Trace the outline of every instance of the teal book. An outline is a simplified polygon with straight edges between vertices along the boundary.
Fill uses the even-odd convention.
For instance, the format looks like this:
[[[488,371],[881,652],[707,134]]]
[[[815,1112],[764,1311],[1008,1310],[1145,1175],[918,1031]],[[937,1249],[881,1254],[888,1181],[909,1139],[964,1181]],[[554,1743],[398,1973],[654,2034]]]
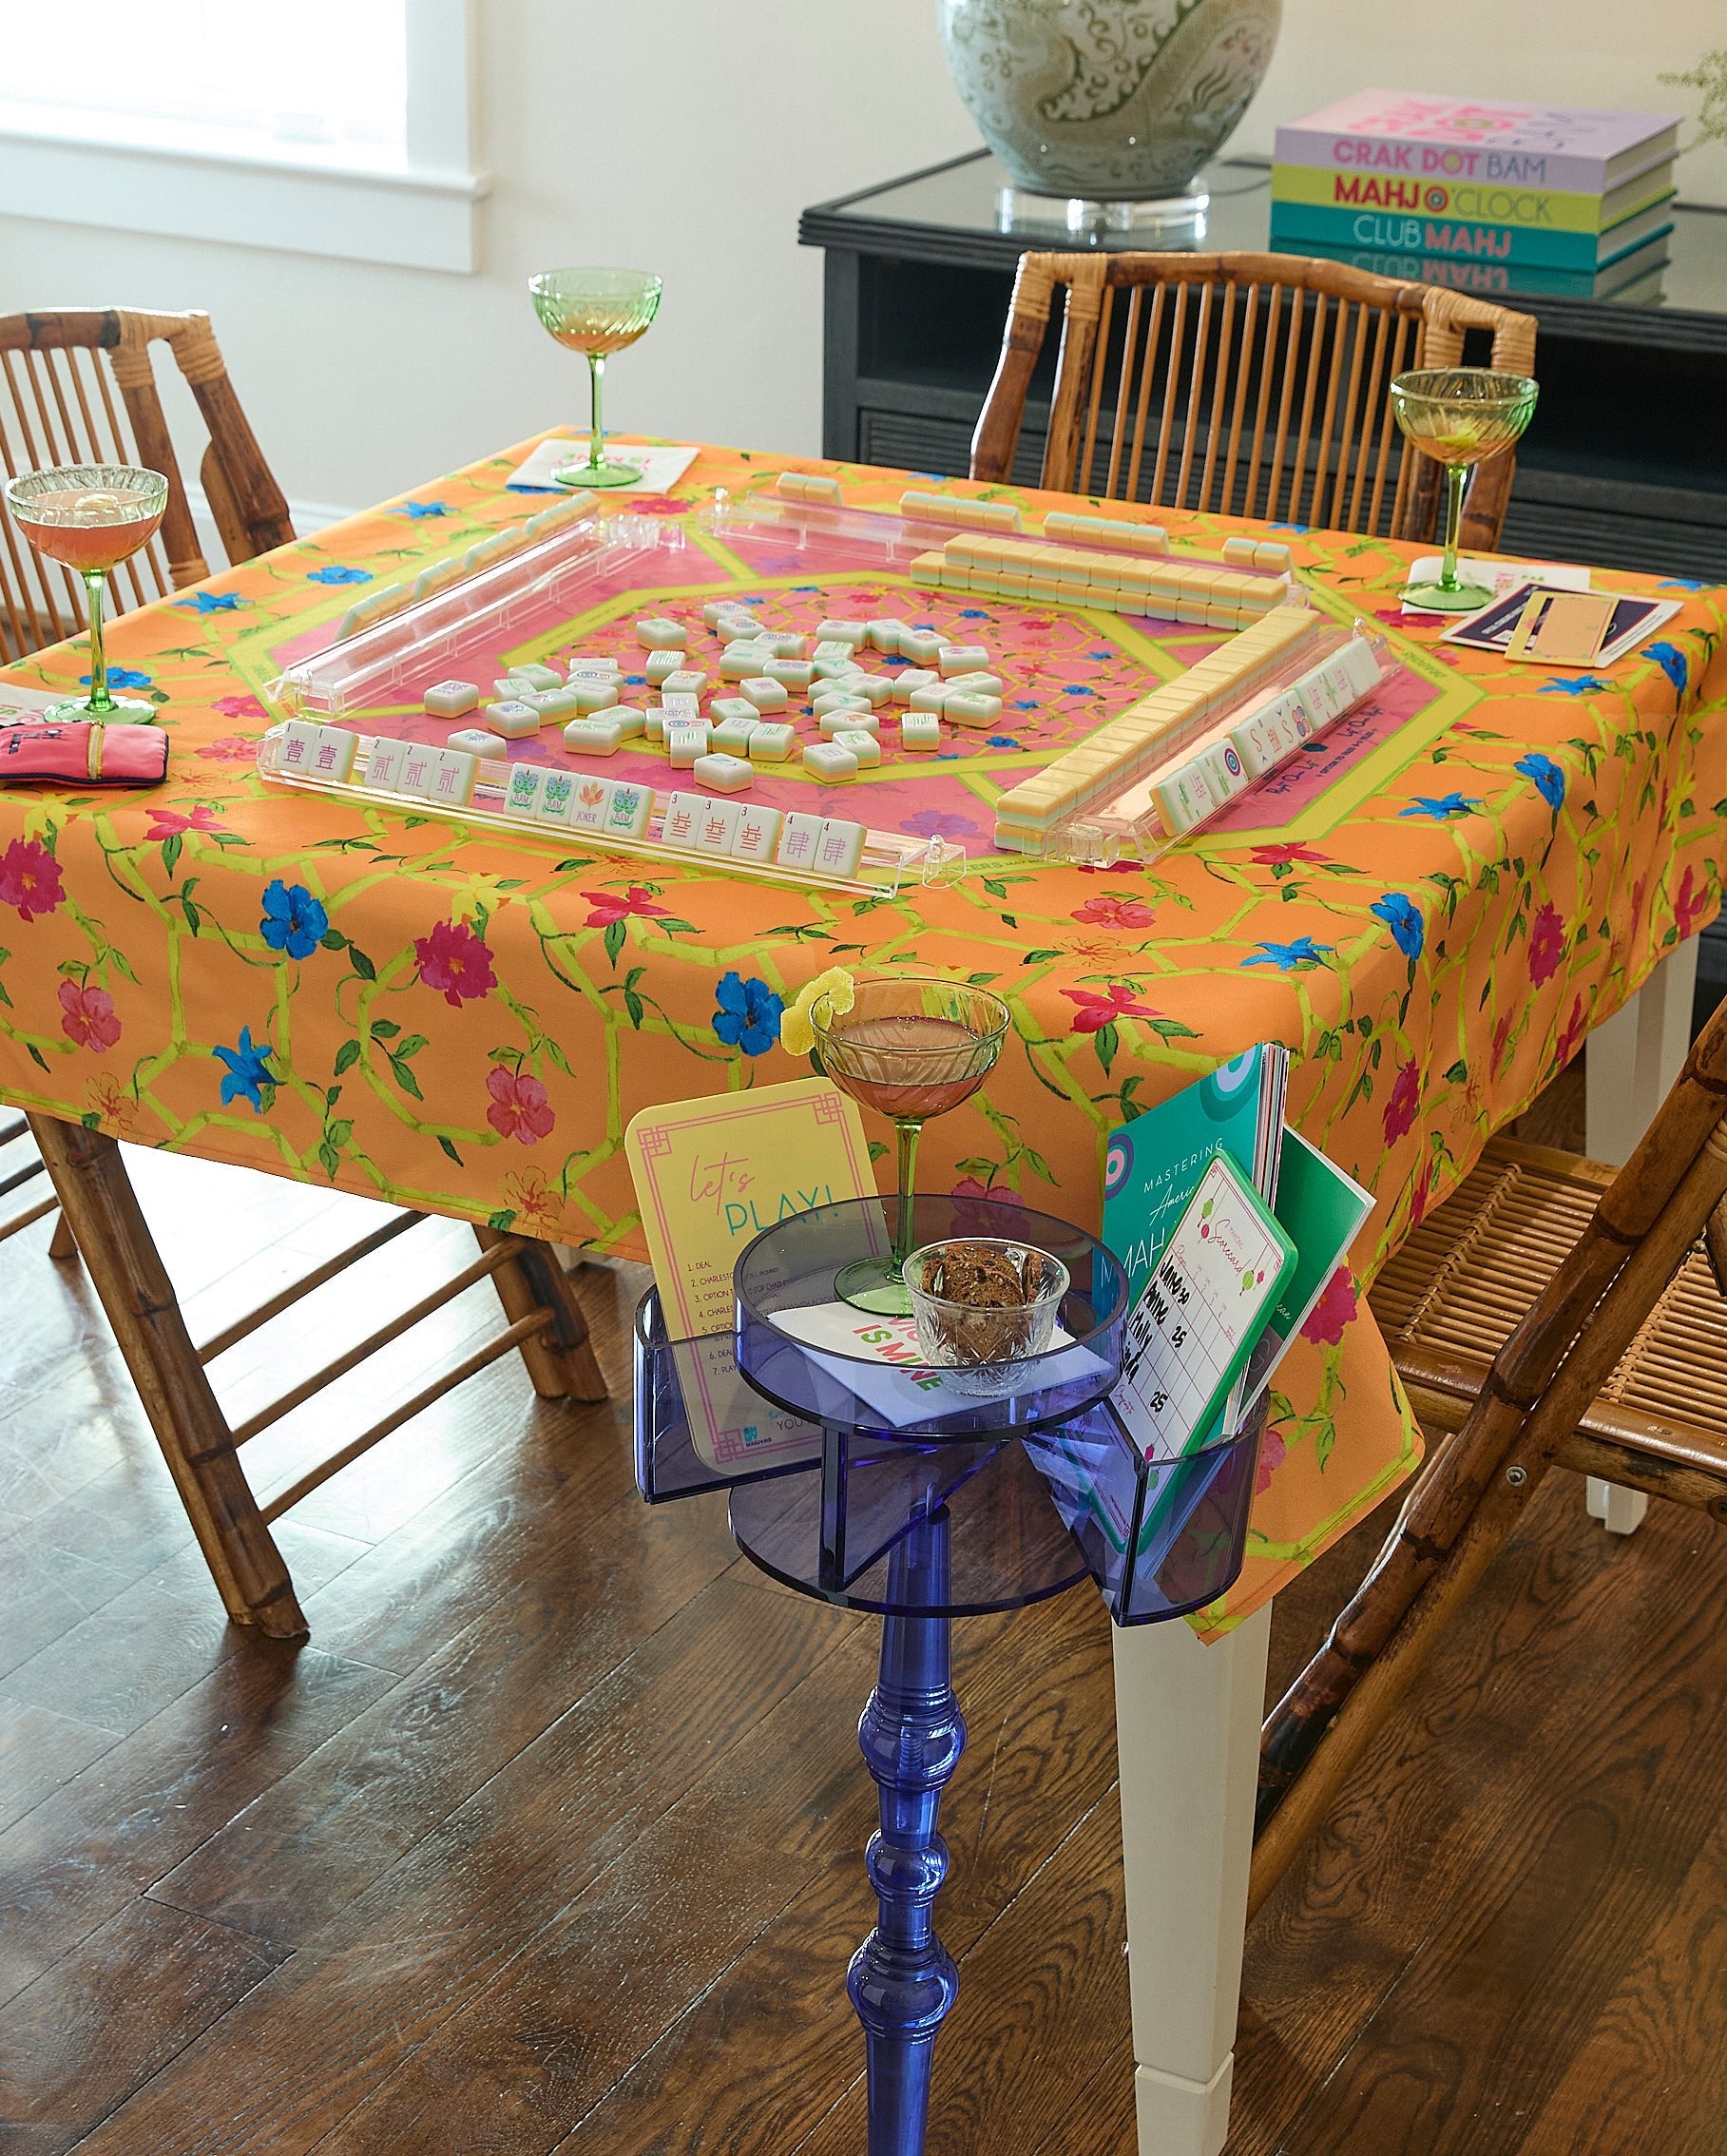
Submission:
[[[1126,1268],[1129,1304],[1137,1298],[1214,1152],[1226,1151],[1268,1205],[1276,1207],[1289,1052],[1277,1044],[1260,1043],[1111,1133],[1105,1159],[1103,1222],[1103,1241]]]
[[[1296,242],[1510,265],[1596,271],[1674,227],[1670,201],[1657,203],[1598,234],[1494,225],[1402,212],[1274,202],[1271,210],[1271,236],[1275,244]]]

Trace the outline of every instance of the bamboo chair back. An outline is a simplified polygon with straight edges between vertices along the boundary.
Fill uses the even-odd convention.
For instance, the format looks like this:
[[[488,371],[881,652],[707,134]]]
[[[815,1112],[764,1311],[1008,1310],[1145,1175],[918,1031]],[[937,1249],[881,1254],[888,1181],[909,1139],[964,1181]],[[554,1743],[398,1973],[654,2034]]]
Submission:
[[[293,539],[287,506],[235,395],[207,316],[110,309],[32,312],[0,318],[0,466],[6,478],[43,467],[77,463],[141,463],[169,477],[168,505],[157,538],[110,576],[113,607],[122,611],[201,580],[211,572],[198,542],[185,487],[158,392],[152,348],[164,345],[199,405],[210,437],[200,467],[201,483],[231,564]],[[8,514],[0,516],[0,662],[10,663],[86,626],[83,587],[74,574],[38,559]]]
[[[1580,1424],[1601,1420],[1614,1433],[1612,1450],[1634,1478],[1646,1454],[1654,1489],[1672,1489],[1672,1459],[1651,1417],[1611,1413],[1610,1383],[1676,1283],[1679,1310],[1705,1264],[1721,1280],[1727,1247],[1727,1009],[1723,1004],[1696,1043],[1676,1084],[1636,1151],[1607,1184],[1586,1222],[1495,1357],[1459,1429],[1440,1447],[1411,1492],[1391,1537],[1326,1642],[1268,1719],[1262,1743],[1259,1843],[1253,1867],[1256,1908],[1423,1663],[1430,1642],[1483,1573],[1554,1464],[1612,1472],[1599,1436],[1575,1452]],[[1714,1516],[1727,1519],[1727,1442],[1702,1453],[1695,1442],[1676,1448],[1692,1471],[1714,1483]],[[1460,1259],[1472,1240],[1467,1230],[1454,1244]],[[1609,1393],[1609,1415],[1591,1414]]]
[[[999,365],[973,439],[970,476],[999,482],[1011,476],[1028,391],[1059,289],[1065,299],[1041,484],[1048,489],[1158,507],[1422,540],[1433,537],[1441,492],[1441,470],[1428,456],[1408,452],[1391,409],[1389,382],[1407,369],[1463,365],[1467,333],[1486,332],[1493,366],[1525,375],[1533,372],[1536,320],[1448,288],[1398,282],[1336,263],[1279,255],[1027,254],[1021,258]],[[1509,452],[1478,468],[1466,510],[1464,537],[1473,547],[1498,546],[1515,461]]]

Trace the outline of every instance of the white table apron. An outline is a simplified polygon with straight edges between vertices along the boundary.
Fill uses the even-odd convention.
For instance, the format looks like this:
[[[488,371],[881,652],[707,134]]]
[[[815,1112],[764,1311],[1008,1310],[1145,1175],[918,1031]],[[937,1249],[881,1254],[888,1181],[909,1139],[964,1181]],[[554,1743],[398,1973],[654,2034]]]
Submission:
[[[1267,1604],[1221,1642],[1206,1647],[1180,1622],[1114,1631],[1114,1649],[1139,2156],[1220,2156],[1227,2135],[1271,1612]],[[1629,1002],[1588,1038],[1586,1149],[1592,1157],[1617,1165],[1629,1155],[1671,1087],[1687,1051],[1698,951],[1695,938],[1674,950]],[[1630,1532],[1643,1516],[1644,1496],[1591,1479],[1588,1509],[1615,1532]]]

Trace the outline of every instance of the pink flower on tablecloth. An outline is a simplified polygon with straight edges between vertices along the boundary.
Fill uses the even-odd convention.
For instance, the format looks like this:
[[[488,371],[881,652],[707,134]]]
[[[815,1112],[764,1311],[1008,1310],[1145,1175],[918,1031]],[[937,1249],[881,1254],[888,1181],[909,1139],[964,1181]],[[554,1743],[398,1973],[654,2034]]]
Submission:
[[[1490,1068],[1496,1073],[1502,1068],[1505,1051],[1514,1023],[1512,1014],[1506,1013],[1499,1018],[1495,1026],[1490,1053]]]
[[[691,502],[673,495],[662,494],[631,494],[628,507],[631,513],[643,513],[661,516],[687,515],[696,505]]]
[[[76,1044],[102,1050],[116,1045],[123,1031],[110,995],[102,989],[63,980],[57,992],[64,1013],[61,1024],[63,1032]]]
[[[1717,910],[1718,900],[1712,896],[1706,885],[1698,883],[1691,866],[1686,866],[1675,900],[1676,923],[1681,942],[1692,936]]]
[[[530,1074],[495,1066],[489,1073],[486,1087],[493,1101],[488,1111],[488,1121],[500,1134],[527,1145],[550,1133],[556,1120],[544,1085]]]
[[[1545,983],[1557,971],[1564,953],[1564,938],[1563,919],[1556,908],[1550,902],[1543,904],[1534,916],[1529,938],[1528,960],[1531,983],[1538,987]]]
[[[1136,860],[1122,860],[1105,865],[1092,864],[1076,864],[1076,872],[1084,876],[1105,875],[1133,875],[1141,872],[1142,864]]]
[[[1302,1338],[1316,1345],[1334,1346],[1340,1344],[1345,1329],[1356,1316],[1358,1301],[1356,1286],[1347,1264],[1339,1264],[1332,1275],[1301,1328]]]
[[[1259,845],[1252,849],[1252,860],[1256,865],[1276,867],[1299,862],[1320,865],[1330,858],[1301,843],[1285,841]]]
[[[200,747],[195,753],[201,759],[212,760],[250,763],[256,760],[257,743],[255,739],[235,735],[219,738]]]
[[[592,908],[586,918],[586,927],[604,929],[631,916],[647,917],[667,915],[671,910],[654,902],[643,886],[628,886],[627,895],[606,892],[585,891],[581,895],[589,901]]]
[[[1388,1145],[1394,1143],[1409,1131],[1415,1122],[1420,1101],[1420,1079],[1416,1064],[1411,1059],[1398,1068],[1386,1101],[1383,1115],[1384,1135]]]
[[[260,701],[252,695],[239,694],[226,696],[214,700],[211,708],[220,715],[232,719],[265,719],[268,715]]]
[[[39,840],[12,840],[0,857],[0,902],[15,908],[24,923],[56,911],[64,901],[65,894],[58,861]]]
[[[1161,1015],[1157,1011],[1136,1002],[1132,989],[1115,985],[1103,996],[1087,990],[1063,990],[1061,994],[1078,1006],[1071,1030],[1078,1033],[1095,1033],[1123,1016],[1152,1019]]]
[[[1287,1443],[1280,1429],[1269,1425],[1262,1434],[1256,1469],[1255,1495],[1263,1494],[1270,1485],[1276,1473],[1287,1455]]]
[[[1140,929],[1151,925],[1154,917],[1152,909],[1136,899],[1108,893],[1100,893],[1090,897],[1069,916],[1079,922],[1123,930]]]
[[[1555,1052],[1555,1068],[1562,1069],[1567,1067],[1575,1057],[1588,1030],[1584,999],[1580,993],[1575,999],[1570,1012],[1556,1042]]]
[[[515,1225],[548,1240],[555,1236],[563,1222],[563,1203],[557,1193],[550,1186],[543,1170],[530,1166],[505,1177],[504,1189],[509,1206],[515,1215]]]
[[[496,984],[491,955],[486,943],[465,923],[439,922],[426,937],[415,939],[414,949],[418,977],[422,985],[441,993],[452,1008],[459,1008],[465,1000],[485,997]]]
[[[147,810],[152,825],[145,835],[148,842],[161,842],[188,832],[211,832],[222,829],[215,810],[205,804],[195,804],[188,816],[167,809],[152,806]]]

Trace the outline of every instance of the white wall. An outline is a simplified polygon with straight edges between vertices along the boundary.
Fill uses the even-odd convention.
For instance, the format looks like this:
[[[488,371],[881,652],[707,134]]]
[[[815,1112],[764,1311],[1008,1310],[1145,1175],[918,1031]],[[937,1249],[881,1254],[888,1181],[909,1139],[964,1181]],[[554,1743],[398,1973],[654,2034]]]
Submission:
[[[1283,0],[1283,30],[1271,70],[1234,142],[1242,154],[1270,156],[1275,126],[1360,88],[1374,87],[1529,100],[1550,104],[1696,114],[1700,93],[1660,84],[1660,73],[1690,71],[1707,50],[1727,46],[1727,7],[1719,0]],[[1714,144],[1680,160],[1680,197],[1691,202],[1727,205],[1727,148]],[[1688,117],[1681,142],[1696,134]]]
[[[932,0],[480,0],[479,141],[495,187],[483,211],[483,272],[469,278],[0,217],[0,309],[114,303],[211,311],[241,397],[291,499],[341,505],[374,501],[551,422],[585,416],[585,371],[540,332],[524,292],[529,271],[557,263],[621,260],[662,271],[667,291],[659,324],[608,373],[608,416],[616,426],[806,453],[819,448],[821,257],[795,243],[801,206],[966,151],[977,139],[942,66]],[[1288,0],[1279,57],[1236,144],[1265,153],[1276,121],[1372,84],[1656,107],[1688,96],[1657,86],[1658,68],[1686,66],[1727,32],[1719,0],[1445,0],[1429,10],[1390,0]],[[1727,200],[1727,153],[1683,166],[1692,198]]]
[[[0,311],[85,303],[209,309],[239,393],[287,494],[297,500],[353,505],[375,500],[561,419],[586,419],[586,367],[540,330],[526,293],[529,272],[561,263],[621,262],[660,271],[667,288],[658,324],[607,370],[607,422],[621,428],[810,453],[820,450],[821,254],[796,244],[802,206],[963,152],[977,139],[942,67],[931,0],[480,0],[480,154],[495,183],[482,214],[482,273],[467,277],[0,218]]]

